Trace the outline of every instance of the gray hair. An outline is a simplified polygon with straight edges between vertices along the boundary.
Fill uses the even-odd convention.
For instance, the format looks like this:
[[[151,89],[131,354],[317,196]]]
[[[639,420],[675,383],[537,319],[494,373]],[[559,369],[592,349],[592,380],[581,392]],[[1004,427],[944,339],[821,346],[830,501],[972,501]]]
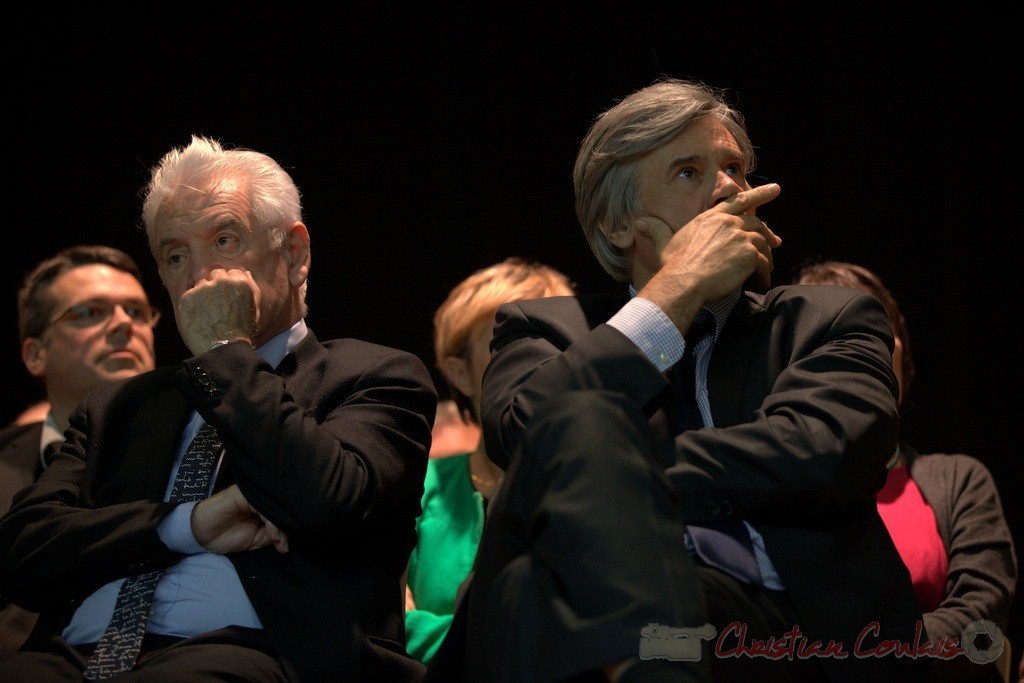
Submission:
[[[724,92],[700,83],[664,78],[628,96],[596,118],[580,146],[573,172],[577,216],[589,245],[605,271],[618,281],[628,282],[630,277],[628,261],[622,252],[609,242],[601,226],[630,224],[641,216],[639,173],[641,162],[648,153],[668,143],[699,119],[710,116],[721,122],[736,140],[745,159],[748,174],[754,170],[756,159],[742,115],[726,101]]]
[[[266,230],[273,249],[279,249],[287,236],[287,231],[295,222],[302,221],[302,210],[299,190],[290,175],[273,159],[265,154],[244,148],[224,149],[219,141],[206,137],[193,135],[189,145],[170,150],[151,171],[151,179],[144,191],[142,216],[151,245],[158,213],[173,201],[179,188],[202,188],[217,180],[234,177],[247,179],[247,185],[252,212],[258,226]],[[304,316],[306,312],[305,298],[307,283],[303,283],[300,293]]]

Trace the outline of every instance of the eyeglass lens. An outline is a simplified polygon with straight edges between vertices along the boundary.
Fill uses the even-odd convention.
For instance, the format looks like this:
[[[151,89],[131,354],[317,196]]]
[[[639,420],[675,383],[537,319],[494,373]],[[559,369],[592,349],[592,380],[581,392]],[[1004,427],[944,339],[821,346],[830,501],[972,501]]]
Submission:
[[[53,321],[56,323],[61,321],[81,327],[87,327],[100,324],[109,320],[113,313],[115,306],[120,306],[135,325],[150,326],[155,324],[160,315],[158,310],[146,304],[132,303],[117,304],[108,302],[86,302],[71,307]]]

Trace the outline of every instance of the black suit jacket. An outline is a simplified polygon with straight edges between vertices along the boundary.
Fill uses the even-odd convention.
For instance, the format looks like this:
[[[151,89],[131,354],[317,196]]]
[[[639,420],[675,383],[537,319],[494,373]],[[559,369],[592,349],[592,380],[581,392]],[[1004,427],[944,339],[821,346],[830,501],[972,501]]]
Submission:
[[[12,424],[0,431],[0,516],[7,511],[15,494],[23,488],[34,482],[42,472],[40,456],[40,441],[42,437],[43,422],[39,421],[22,425]]]
[[[411,354],[351,339],[319,343],[311,332],[274,370],[245,344],[230,344],[186,360],[181,366],[160,369],[91,393],[72,417],[68,442],[37,483],[18,495],[11,510],[0,522],[0,587],[18,603],[43,613],[33,638],[60,631],[84,597],[118,577],[169,566],[179,558],[160,541],[155,526],[174,506],[162,500],[184,426],[193,408],[218,429],[227,453],[215,486],[238,485],[250,503],[289,535],[290,553],[281,556],[271,547],[229,556],[281,662],[293,680],[416,680],[423,668],[404,653],[404,600],[400,580],[413,544],[437,394],[422,362]]]
[[[0,431],[0,516],[7,511],[15,494],[23,488],[34,482],[42,472],[39,449],[42,433],[43,421],[21,425],[12,424]],[[10,602],[7,597],[0,595],[0,657],[15,651],[24,643],[36,621],[36,615],[25,610]]]
[[[665,464],[686,521],[730,518],[747,520],[763,535],[766,549],[802,619],[801,632],[813,639],[842,641],[851,661],[859,635],[867,633],[861,649],[877,642],[871,624],[879,622],[882,637],[913,643],[921,615],[906,570],[875,508],[875,498],[897,439],[896,384],[891,365],[892,334],[885,311],[877,300],[851,288],[791,285],[760,294],[745,292],[720,332],[710,361],[708,388],[714,427],[676,435]],[[672,394],[666,379],[623,334],[605,323],[626,301],[625,297],[562,297],[506,304],[497,314],[491,361],[484,375],[482,413],[487,452],[502,467],[513,455],[525,425],[547,398],[568,390],[599,389],[625,393],[646,409],[654,431],[670,438],[665,408]],[[865,675],[864,669],[855,675],[835,659],[823,661],[835,680]],[[879,671],[907,669],[893,656],[879,660]]]

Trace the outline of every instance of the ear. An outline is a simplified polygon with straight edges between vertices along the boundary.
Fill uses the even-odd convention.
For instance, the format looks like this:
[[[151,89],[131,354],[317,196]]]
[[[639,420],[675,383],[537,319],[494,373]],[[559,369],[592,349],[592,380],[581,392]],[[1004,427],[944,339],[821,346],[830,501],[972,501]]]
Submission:
[[[289,280],[293,287],[299,288],[307,280],[311,259],[309,231],[302,222],[297,221],[288,232],[284,248],[285,258],[288,265]]]
[[[31,337],[24,340],[21,351],[23,363],[28,371],[33,377],[40,378],[44,377],[46,368],[47,350],[41,339],[36,337]]]
[[[600,226],[601,231],[612,245],[623,251],[633,246],[635,239],[635,232],[632,222],[613,224],[602,222]]]
[[[446,380],[450,383],[462,394],[467,397],[473,397],[476,393],[476,389],[474,388],[468,360],[455,356],[448,356],[443,358],[440,364],[440,369]]]

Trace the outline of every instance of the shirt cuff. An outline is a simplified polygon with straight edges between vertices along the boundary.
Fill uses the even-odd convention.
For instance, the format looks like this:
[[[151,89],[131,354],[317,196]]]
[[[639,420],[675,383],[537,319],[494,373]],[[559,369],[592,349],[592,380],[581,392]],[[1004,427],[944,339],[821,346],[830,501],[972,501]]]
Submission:
[[[207,552],[196,540],[191,532],[191,513],[198,501],[178,504],[163,520],[158,523],[157,530],[160,539],[171,551],[190,555]]]
[[[623,333],[661,372],[665,372],[681,359],[685,346],[683,336],[664,312],[654,303],[639,297],[632,297],[607,323]]]

